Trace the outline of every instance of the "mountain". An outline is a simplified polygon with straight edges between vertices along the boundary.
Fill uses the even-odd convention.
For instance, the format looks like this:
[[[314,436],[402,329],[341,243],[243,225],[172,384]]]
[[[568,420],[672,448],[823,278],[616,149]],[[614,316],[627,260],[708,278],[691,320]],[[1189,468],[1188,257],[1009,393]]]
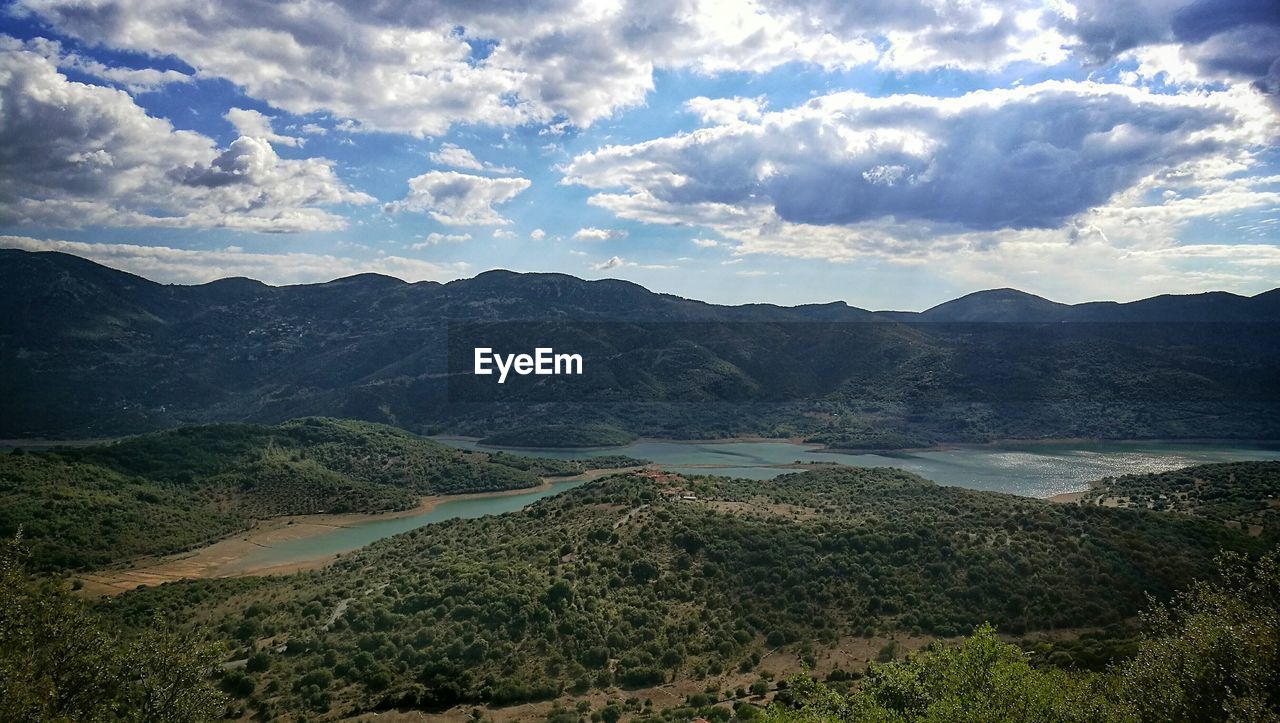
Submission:
[[[981,323],[1004,322],[1061,322],[1072,307],[1050,301],[1041,297],[1009,288],[976,292],[931,308],[911,318],[900,315],[901,320],[935,322],[976,322]]]
[[[163,285],[66,254],[0,250],[0,438],[111,436],[207,422],[273,422],[313,415],[365,419],[424,433],[451,432],[484,435],[529,427],[596,426],[662,437],[802,436],[840,446],[881,448],[1008,437],[1219,437],[1280,438],[1280,332],[1280,292],[1250,298],[1221,293],[1158,297],[1137,302],[1064,305],[1010,289],[978,292],[919,313],[872,312],[843,304],[721,306],[649,291],[630,282],[496,271],[444,284],[364,274],[320,284],[274,287],[248,279],[226,279],[194,286]],[[582,377],[520,377],[502,385],[470,374],[473,345],[520,353],[549,343],[587,357]]]

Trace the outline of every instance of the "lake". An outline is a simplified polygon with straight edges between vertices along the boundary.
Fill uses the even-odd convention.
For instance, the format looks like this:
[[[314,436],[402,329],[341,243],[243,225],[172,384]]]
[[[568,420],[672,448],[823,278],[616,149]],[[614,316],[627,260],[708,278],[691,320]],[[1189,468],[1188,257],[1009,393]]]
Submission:
[[[1276,446],[1239,444],[1233,445],[1156,442],[1085,442],[1011,443],[872,454],[827,452],[816,446],[786,442],[699,442],[641,441],[627,446],[573,450],[538,450],[504,449],[512,453],[567,458],[620,454],[651,460],[669,470],[689,474],[715,474],[765,480],[795,470],[778,467],[798,462],[831,462],[861,467],[900,467],[942,484],[1042,498],[1085,489],[1090,481],[1107,476],[1165,471],[1194,464],[1271,459],[1280,459],[1280,450]],[[465,439],[441,438],[442,442],[467,449],[496,450]]]
[[[1159,472],[1200,463],[1280,459],[1280,449],[1259,445],[1227,445],[1150,442],[1079,442],[1007,444],[875,454],[860,454],[822,451],[816,446],[785,442],[697,442],[641,441],[627,446],[573,450],[504,449],[515,454],[561,458],[578,458],[620,454],[651,460],[666,469],[686,474],[714,474],[765,480],[798,470],[783,467],[798,462],[832,462],[861,467],[901,467],[941,484],[1041,498],[1085,489],[1090,481],[1117,474]],[[363,522],[307,538],[286,541],[259,548],[238,563],[246,568],[292,563],[354,550],[379,539],[447,519],[470,518],[519,510],[537,500],[582,485],[583,481],[555,483],[552,488],[504,496],[443,501],[428,511],[412,516]],[[473,439],[441,438],[442,442],[461,448],[493,451],[505,448],[479,447]]]

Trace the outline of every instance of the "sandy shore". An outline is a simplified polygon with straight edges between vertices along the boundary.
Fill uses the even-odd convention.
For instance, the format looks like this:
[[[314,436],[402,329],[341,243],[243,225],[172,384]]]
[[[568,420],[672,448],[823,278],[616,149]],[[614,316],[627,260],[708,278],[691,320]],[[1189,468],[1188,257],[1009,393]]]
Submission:
[[[578,476],[544,479],[538,486],[493,492],[427,496],[420,499],[418,505],[411,509],[385,513],[324,514],[289,516],[258,521],[251,528],[193,551],[157,558],[142,558],[126,568],[110,568],[79,576],[84,584],[82,592],[88,596],[113,595],[144,585],[152,586],[183,579],[196,579],[285,574],[324,567],[336,559],[338,555],[326,555],[281,565],[245,566],[241,562],[258,547],[270,547],[281,542],[302,539],[326,533],[337,527],[346,527],[374,521],[414,516],[428,512],[441,502],[517,495],[549,490],[553,483],[589,479],[624,470],[591,470]]]
[[[286,574],[325,567],[336,559],[339,555],[325,555],[278,565],[245,566],[243,562],[255,549],[323,534],[337,527],[347,527],[373,521],[415,516],[428,512],[442,502],[501,497],[548,491],[557,483],[589,480],[615,473],[635,471],[640,467],[598,469],[571,476],[543,478],[537,486],[491,492],[425,496],[412,509],[383,513],[325,514],[287,516],[258,521],[250,528],[196,550],[163,557],[138,559],[127,567],[105,569],[78,576],[84,584],[81,592],[87,596],[114,595],[144,585],[152,586],[179,580]]]

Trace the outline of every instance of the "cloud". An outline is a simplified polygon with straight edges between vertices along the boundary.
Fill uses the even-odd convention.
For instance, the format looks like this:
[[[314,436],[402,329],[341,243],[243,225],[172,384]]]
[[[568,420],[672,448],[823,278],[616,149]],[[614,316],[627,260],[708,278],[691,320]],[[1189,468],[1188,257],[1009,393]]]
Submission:
[[[1266,0],[975,0],[971,2],[803,0],[622,0],[612,3],[566,0],[416,3],[411,0],[387,0],[372,5],[345,0],[289,1],[264,4],[250,0],[224,0],[192,13],[184,0],[98,0],[89,7],[78,0],[21,0],[21,4],[59,31],[91,44],[183,59],[202,77],[225,78],[253,97],[295,114],[324,113],[350,121],[350,128],[437,136],[459,123],[501,126],[539,124],[548,129],[587,125],[644,102],[661,70],[709,75],[734,72],[763,73],[792,63],[833,70],[872,66],[894,73],[946,68],[985,73],[1020,64],[1055,66],[1075,58],[1103,62],[1140,47],[1176,42],[1207,72],[1255,81],[1262,90],[1280,83],[1280,69],[1275,74],[1277,14]],[[723,102],[697,110],[713,113],[718,124],[734,109]]]
[[[511,222],[496,212],[494,206],[508,202],[528,188],[532,182],[523,178],[491,178],[448,171],[431,171],[409,180],[410,191],[404,199],[385,205],[388,212],[427,212],[434,220],[447,225],[505,225]]]
[[[233,276],[245,276],[273,284],[317,283],[359,273],[380,273],[412,281],[430,280],[446,281],[462,277],[469,267],[464,263],[441,264],[394,256],[381,256],[369,259],[357,259],[326,254],[300,253],[251,253],[232,246],[219,250],[195,250],[127,244],[91,243],[17,236],[0,236],[0,247],[39,251],[59,251],[84,257],[110,267],[130,272],[164,283],[196,284]]]
[[[668,270],[676,267],[664,264],[642,264],[630,261],[618,256],[612,256],[610,258],[590,266],[591,270],[600,271],[624,268],[633,268],[645,270]],[[570,252],[576,255],[585,255],[580,252]]]
[[[575,240],[600,241],[613,239],[624,238],[628,235],[625,230],[611,229],[604,229],[592,227],[584,227],[575,232],[572,237]]]
[[[161,56],[176,55],[205,77],[226,78],[251,96],[298,115],[321,112],[354,122],[354,128],[436,136],[458,123],[510,126],[533,123],[555,128],[566,122],[582,127],[644,102],[658,71],[687,71],[707,75],[731,72],[763,73],[795,62],[834,71],[879,63],[898,71],[937,67],[994,68],[1021,61],[1054,64],[1064,55],[1058,13],[1028,0],[1013,2],[936,3],[926,0],[861,4],[855,10],[836,0],[670,0],[599,3],[575,0],[416,3],[404,0],[368,4],[336,1],[262,3],[228,0],[191,12],[184,0],[154,0],[145,4],[100,0],[89,9],[74,0],[23,0],[23,5],[59,31],[89,43]]]
[[[488,171],[505,174],[516,173],[515,169],[478,160],[469,150],[455,144],[445,143],[439,150],[429,154],[429,159],[433,162],[438,164],[466,170]]]
[[[745,98],[739,97],[715,99],[699,96],[686,101],[685,106],[688,110],[698,116],[704,124],[721,125],[740,120],[745,121],[758,121],[765,105],[764,98]]]
[[[1145,57],[1149,48],[1166,47],[1183,63],[1194,67],[1194,73],[1183,72],[1169,80],[1198,83],[1220,80],[1242,80],[1252,82],[1256,89],[1274,98],[1280,89],[1273,84],[1280,74],[1280,13],[1274,4],[1254,0],[1080,0],[1075,5],[1076,12],[1063,17],[1058,23],[1074,38],[1073,49],[1085,58],[1099,64],[1121,57]]]
[[[11,224],[218,227],[274,232],[341,229],[346,219],[318,207],[336,204],[373,202],[371,197],[348,188],[334,174],[332,161],[319,158],[291,160],[279,159],[266,140],[242,137],[221,151],[206,135],[174,129],[169,122],[148,115],[125,91],[68,81],[45,56],[26,50],[20,42],[0,36],[0,149],[0,220]]]
[[[273,130],[270,118],[257,111],[249,109],[231,108],[224,116],[233,126],[239,135],[265,140],[270,143],[287,146],[300,147],[304,145],[306,139],[278,134]]]
[[[1128,193],[1181,184],[1180,173],[1199,185],[1247,170],[1277,131],[1275,118],[1256,95],[1239,88],[1219,93],[1173,96],[1113,85],[1054,81],[1026,87],[976,92],[950,99],[905,95],[874,98],[848,91],[815,98],[795,108],[765,114],[756,123],[734,122],[631,145],[608,146],[576,157],[564,168],[565,181],[600,190],[589,202],[631,221],[708,227],[732,240],[774,250],[793,243],[797,254],[838,244],[849,253],[900,253],[954,233],[1061,228],[1079,215],[1122,201],[1131,206],[1141,201]]]
[[[513,239],[517,237],[516,233],[507,229],[499,228],[493,231],[492,236],[495,239]]]
[[[131,68],[106,65],[98,61],[73,52],[65,52],[59,42],[43,38],[33,38],[22,44],[25,49],[40,55],[59,68],[75,71],[122,87],[134,94],[153,92],[173,84],[191,83],[194,79],[190,75],[174,70],[160,70],[152,68]]]
[[[535,241],[541,240],[545,238],[546,234],[544,230],[540,228],[533,230],[530,234],[530,238]]]
[[[713,239],[701,238],[694,238],[691,243],[701,248],[714,248],[720,245],[719,242]]]
[[[444,234],[437,232],[432,232],[425,237],[424,241],[412,245],[411,248],[415,250],[419,250],[444,243],[460,243],[472,240],[472,235],[467,233],[459,234]]]

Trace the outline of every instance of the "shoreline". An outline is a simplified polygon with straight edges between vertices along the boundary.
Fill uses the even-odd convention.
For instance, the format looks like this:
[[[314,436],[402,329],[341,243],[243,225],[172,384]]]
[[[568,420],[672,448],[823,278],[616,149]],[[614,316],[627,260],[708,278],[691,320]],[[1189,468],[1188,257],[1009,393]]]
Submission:
[[[152,586],[182,580],[261,576],[292,573],[323,568],[342,556],[356,551],[322,555],[281,564],[246,566],[241,563],[253,550],[282,542],[304,539],[324,534],[336,528],[357,526],[365,523],[415,516],[429,512],[441,503],[496,498],[551,491],[560,484],[590,480],[609,475],[639,470],[643,467],[597,469],[562,477],[540,477],[538,485],[497,491],[423,496],[411,509],[374,513],[325,513],[283,516],[254,521],[251,527],[189,551],[156,557],[139,558],[125,565],[71,575],[84,583],[79,594],[89,597],[111,596],[135,589],[140,585]]]
[[[774,437],[744,436],[702,439],[642,437],[624,445],[608,445],[585,447],[539,447],[488,445],[479,444],[480,437],[461,435],[433,435],[426,438],[442,442],[453,441],[472,443],[477,451],[495,451],[512,450],[524,452],[568,452],[579,451],[624,450],[642,443],[656,443],[702,445],[746,443],[785,443],[808,447],[810,451],[824,453],[881,455],[966,449],[978,449],[1009,446],[1047,447],[1086,444],[1154,444],[1177,445],[1251,445],[1280,452],[1280,439],[1246,439],[1205,437],[1187,438],[1105,438],[1097,437],[1003,438],[982,442],[941,442],[930,446],[891,448],[853,448],[826,446],[820,443],[807,441],[802,437]]]
[[[584,475],[562,478],[541,478],[538,485],[499,491],[423,496],[413,508],[377,513],[321,513],[310,515],[291,515],[258,520],[251,527],[193,550],[157,557],[139,558],[125,567],[107,568],[72,576],[84,582],[80,594],[92,597],[117,595],[142,585],[152,586],[185,579],[205,579],[286,574],[325,567],[338,558],[340,554],[329,554],[282,564],[246,566],[239,563],[253,550],[281,542],[305,539],[323,534],[335,528],[355,526],[369,522],[410,517],[427,513],[443,502],[493,498],[543,492],[553,489],[557,483],[575,481]]]

